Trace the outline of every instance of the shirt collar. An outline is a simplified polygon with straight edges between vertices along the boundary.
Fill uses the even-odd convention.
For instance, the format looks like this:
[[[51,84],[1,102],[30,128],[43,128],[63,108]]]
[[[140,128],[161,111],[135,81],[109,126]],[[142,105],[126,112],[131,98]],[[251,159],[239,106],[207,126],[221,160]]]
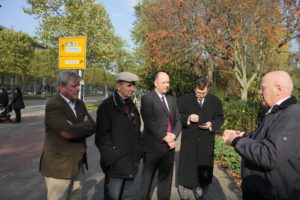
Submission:
[[[166,99],[165,93],[164,95],[160,94],[155,88],[155,91],[161,100],[162,96],[163,97]]]
[[[275,105],[279,105],[283,102],[289,98],[291,98],[289,97],[291,96],[287,97],[276,102],[276,104],[275,104],[271,107],[270,108],[267,113],[269,113],[267,114],[271,113],[272,110]]]
[[[71,101],[63,95],[64,94],[59,93],[60,95],[68,104],[75,105],[75,103],[76,101],[73,102]]]

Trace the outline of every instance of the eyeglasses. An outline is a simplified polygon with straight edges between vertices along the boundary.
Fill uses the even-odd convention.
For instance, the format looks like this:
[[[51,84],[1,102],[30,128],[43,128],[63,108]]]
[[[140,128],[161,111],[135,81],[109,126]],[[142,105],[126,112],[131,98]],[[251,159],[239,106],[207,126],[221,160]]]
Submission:
[[[263,90],[267,88],[268,87],[272,87],[277,85],[273,84],[272,85],[268,85],[266,86],[260,85],[260,90]]]

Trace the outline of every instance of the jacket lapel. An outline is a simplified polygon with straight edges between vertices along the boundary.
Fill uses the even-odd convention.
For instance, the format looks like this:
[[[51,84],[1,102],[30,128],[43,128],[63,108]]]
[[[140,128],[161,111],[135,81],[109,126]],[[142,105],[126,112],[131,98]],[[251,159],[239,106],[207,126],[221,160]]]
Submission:
[[[68,104],[60,95],[59,93],[58,96],[59,101],[61,101],[64,106],[64,109],[70,121],[75,122],[77,121],[77,117],[75,115],[73,111]],[[76,111],[76,107],[77,101],[75,105],[75,109]],[[76,112],[77,114],[77,111]]]
[[[167,115],[168,114],[165,110],[163,106],[162,102],[159,96],[156,92],[157,91],[153,90],[152,93],[153,98],[155,103],[159,106],[160,106],[161,110]],[[166,97],[166,101],[169,101],[167,99]]]

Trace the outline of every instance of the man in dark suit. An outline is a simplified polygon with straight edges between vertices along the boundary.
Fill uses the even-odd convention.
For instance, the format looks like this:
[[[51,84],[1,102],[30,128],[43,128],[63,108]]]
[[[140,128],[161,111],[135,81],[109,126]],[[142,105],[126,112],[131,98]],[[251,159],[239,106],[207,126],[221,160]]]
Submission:
[[[284,71],[274,71],[267,74],[263,77],[259,92],[263,104],[269,109],[262,123],[252,134],[248,136],[243,132],[232,130],[225,130],[223,136],[224,142],[229,145],[232,145],[242,158],[241,170],[242,182],[243,199],[246,200],[260,199],[265,200],[300,200],[300,194],[300,136],[299,132],[300,128],[300,108],[292,94],[293,84],[292,80],[288,73]]]
[[[80,76],[74,72],[68,71],[62,71],[57,78],[58,92],[52,99],[47,102],[45,112],[45,129],[46,133],[45,137],[43,150],[40,163],[40,169],[41,173],[45,178],[47,189],[47,197],[49,200],[64,199],[82,199],[82,193],[81,191],[84,172],[83,166],[86,165],[87,169],[86,147],[86,143],[85,139],[95,133],[95,124],[88,112],[82,100],[78,99],[78,95],[80,90]]]
[[[141,113],[144,123],[143,139],[144,149],[143,166],[141,190],[140,199],[150,199],[150,192],[153,179],[156,172],[158,170],[157,183],[157,196],[158,200],[165,200],[170,199],[174,158],[174,153],[176,145],[176,141],[175,141],[181,130],[181,125],[180,116],[175,98],[174,98],[167,94],[170,84],[169,76],[164,72],[158,72],[154,80],[155,89],[142,97],[141,104]]]
[[[207,79],[203,77],[196,80],[193,93],[186,94],[178,99],[178,104],[183,126],[182,129],[180,153],[178,176],[178,182],[179,186],[178,189],[181,199],[189,199],[189,190],[193,190],[196,199],[204,199],[209,185],[212,181],[213,173],[213,168],[214,158],[213,160],[215,137],[215,131],[220,128],[224,121],[221,99],[209,93],[209,83]]]

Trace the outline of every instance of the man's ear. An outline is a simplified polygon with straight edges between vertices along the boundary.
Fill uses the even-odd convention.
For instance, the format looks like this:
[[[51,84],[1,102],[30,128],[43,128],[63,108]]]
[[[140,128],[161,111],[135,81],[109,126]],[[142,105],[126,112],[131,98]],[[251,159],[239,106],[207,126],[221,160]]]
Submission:
[[[285,89],[283,87],[279,85],[275,85],[277,89],[276,91],[276,95],[279,96],[284,92],[283,90]]]
[[[121,84],[122,83],[118,82],[117,81],[116,86],[117,91],[120,91],[121,85]]]
[[[64,89],[64,86],[63,85],[59,85],[59,87],[58,88],[60,93],[63,93]]]

